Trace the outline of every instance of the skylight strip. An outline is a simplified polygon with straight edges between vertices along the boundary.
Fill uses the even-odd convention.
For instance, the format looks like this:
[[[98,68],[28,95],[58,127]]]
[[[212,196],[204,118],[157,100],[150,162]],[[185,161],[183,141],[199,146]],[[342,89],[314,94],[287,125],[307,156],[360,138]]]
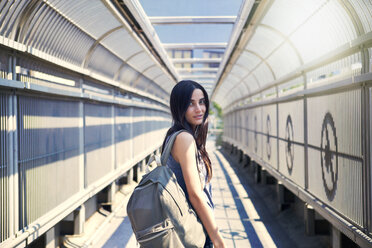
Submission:
[[[236,20],[236,16],[166,16],[164,17],[149,17],[150,22],[154,25],[165,24],[218,24],[234,24]]]

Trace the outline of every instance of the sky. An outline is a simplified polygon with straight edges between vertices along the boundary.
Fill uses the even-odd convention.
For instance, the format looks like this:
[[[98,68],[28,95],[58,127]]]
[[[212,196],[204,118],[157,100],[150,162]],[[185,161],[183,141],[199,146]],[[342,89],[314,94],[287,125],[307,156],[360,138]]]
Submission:
[[[139,0],[148,17],[155,16],[235,16],[238,14],[242,0]],[[229,24],[218,25],[214,24],[205,24],[201,25],[155,25],[155,28],[162,43],[209,42],[228,42],[233,26]]]

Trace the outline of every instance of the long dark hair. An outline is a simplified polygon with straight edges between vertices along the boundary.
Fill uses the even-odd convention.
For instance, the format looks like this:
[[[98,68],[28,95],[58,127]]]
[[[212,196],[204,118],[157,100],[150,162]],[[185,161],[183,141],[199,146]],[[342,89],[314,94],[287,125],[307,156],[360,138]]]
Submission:
[[[194,81],[190,80],[182,80],[176,84],[172,90],[170,98],[170,108],[172,116],[173,121],[173,125],[168,131],[165,138],[162,146],[162,150],[164,150],[165,144],[168,137],[175,132],[181,130],[185,130],[191,134],[192,134],[196,142],[197,148],[206,167],[207,172],[208,176],[208,183],[212,177],[212,171],[211,162],[209,158],[208,154],[206,150],[206,142],[208,130],[208,121],[207,121],[209,110],[209,102],[208,95],[204,88],[198,83]],[[191,126],[187,121],[185,116],[188,108],[190,104],[192,95],[195,89],[200,89],[203,93],[205,101],[206,110],[204,116],[202,124],[196,126],[194,131]]]

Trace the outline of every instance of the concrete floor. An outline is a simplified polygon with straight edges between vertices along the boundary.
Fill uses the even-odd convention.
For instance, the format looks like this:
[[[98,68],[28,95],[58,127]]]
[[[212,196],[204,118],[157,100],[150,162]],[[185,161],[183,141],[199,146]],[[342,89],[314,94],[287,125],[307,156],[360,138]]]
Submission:
[[[277,210],[275,189],[271,186],[267,185],[254,184],[253,175],[247,170],[235,165],[234,159],[226,155],[220,150],[215,147],[213,139],[209,139],[207,146],[208,150],[213,166],[213,177],[212,181],[213,191],[213,197],[215,204],[215,214],[218,225],[226,244],[227,248],[272,247],[299,247],[304,248],[317,247],[328,247],[328,237],[324,236],[306,236],[303,221],[294,214],[295,210],[290,208],[280,212]],[[91,232],[94,237],[89,239],[93,241],[88,246],[109,248],[118,247],[136,248],[138,245],[132,232],[131,226],[126,214],[126,202],[128,201],[132,187],[128,187],[127,192],[121,192],[119,197],[121,208],[116,210],[116,212],[105,227],[100,227],[99,232]]]

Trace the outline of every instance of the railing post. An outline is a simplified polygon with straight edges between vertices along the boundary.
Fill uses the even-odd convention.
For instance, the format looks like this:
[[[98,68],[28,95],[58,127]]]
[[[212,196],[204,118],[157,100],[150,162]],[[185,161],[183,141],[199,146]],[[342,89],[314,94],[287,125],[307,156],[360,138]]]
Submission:
[[[75,235],[79,235],[84,233],[85,217],[85,205],[83,204],[73,212],[73,234]]]
[[[332,225],[332,235],[331,233],[332,241],[332,248],[342,248],[342,234],[337,228]]]
[[[17,124],[17,96],[14,94],[8,96],[7,103],[7,113],[8,125],[7,129],[8,151],[8,159],[7,163],[8,167],[8,174],[9,182],[8,180],[9,192],[9,203],[8,207],[9,213],[9,236],[13,236],[17,232],[19,228],[19,202],[18,173],[18,147]]]
[[[79,131],[79,171],[79,190],[80,192],[84,189],[86,181],[85,165],[84,136],[85,123],[84,110],[84,103],[81,99],[79,102],[79,127],[78,125]]]
[[[115,150],[116,152],[115,145],[115,122],[116,124],[115,117],[115,107],[113,104],[111,107],[111,150],[112,162],[111,166],[112,170],[115,170],[117,166],[116,163],[116,155]]]
[[[315,212],[314,208],[306,203],[304,205],[304,216],[305,228],[306,234],[310,236],[315,235]]]
[[[7,112],[8,126],[6,131],[7,135],[8,143],[8,159],[7,163],[9,168],[8,172],[9,200],[9,206],[8,204],[9,212],[9,229],[8,231],[9,237],[13,236],[19,229],[19,204],[18,171],[18,146],[17,123],[17,103],[17,97],[14,92],[6,99],[7,103]],[[9,58],[8,79],[16,80],[15,70],[16,64],[16,56],[10,56]]]

